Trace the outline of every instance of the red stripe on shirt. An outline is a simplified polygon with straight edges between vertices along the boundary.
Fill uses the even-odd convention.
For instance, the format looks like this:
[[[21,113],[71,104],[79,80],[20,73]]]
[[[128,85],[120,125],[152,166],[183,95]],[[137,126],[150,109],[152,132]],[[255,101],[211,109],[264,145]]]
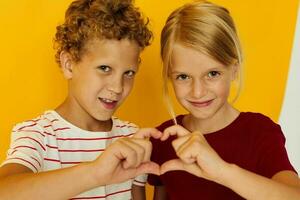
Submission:
[[[12,155],[16,152],[18,151],[16,150],[14,150],[14,151],[8,154],[8,155]]]
[[[83,162],[75,161],[61,161],[61,164],[79,164]]]
[[[51,123],[56,122],[54,121],[59,121],[59,119],[53,119],[52,121],[51,119]]]
[[[16,131],[12,131],[15,132],[24,132],[37,133],[44,137],[46,136],[42,133],[36,130],[18,130]]]
[[[88,150],[84,150],[80,149],[82,150],[74,149],[75,150],[67,149],[60,149],[57,151],[62,152],[98,152],[105,151],[105,149],[93,149],[89,150],[88,148]]]
[[[54,129],[54,131],[58,131],[70,129],[70,127],[64,127],[60,128]]]
[[[30,157],[37,162],[40,167],[41,167],[41,163],[35,158],[31,156]]]
[[[35,122],[35,123],[41,120],[39,117],[38,119],[34,119],[25,121],[26,122]]]
[[[57,162],[61,163],[61,161],[59,160],[47,158],[44,158],[44,160],[53,162]]]
[[[15,160],[13,159],[18,160],[20,160],[25,162],[29,164],[33,167],[35,167],[33,168],[37,171],[39,170],[34,166],[36,165],[34,165],[30,162],[26,160],[21,158],[16,157],[14,158],[10,158],[6,160]]]
[[[54,136],[54,137],[56,136],[52,134],[45,131],[43,133],[50,136]]]
[[[123,128],[127,126],[128,125],[123,125],[119,126],[121,125],[116,125],[117,128]]]
[[[16,141],[23,139],[29,139],[34,141],[39,144],[41,148],[45,151],[46,149],[45,148],[40,142],[33,138],[29,137],[21,137],[15,140]]]
[[[56,146],[52,146],[48,144],[46,144],[46,148],[47,147],[54,149],[58,149],[58,147]]]
[[[52,146],[48,144],[46,144],[46,147],[48,147],[52,149],[57,149],[58,149],[59,153],[60,152],[98,152],[105,151],[105,149],[59,149],[58,148],[57,146]]]
[[[83,162],[75,161],[62,161],[55,159],[48,158],[44,158],[44,160],[52,162],[57,162],[63,164],[79,164]]]
[[[146,182],[144,182],[135,180],[133,181],[141,184],[146,184]]]
[[[37,149],[33,147],[29,146],[21,145],[22,146],[17,146],[12,149],[25,148],[29,148],[37,151]]]
[[[25,128],[30,127],[37,125],[37,123],[32,123],[34,124],[27,125],[19,128],[18,130],[21,130]]]
[[[124,137],[128,137],[134,134],[132,132],[131,134],[125,135],[121,135],[109,137],[97,138],[57,138],[57,140],[106,140],[111,139]]]
[[[72,198],[69,200],[79,200],[90,199],[105,198],[109,196],[111,196],[117,194],[123,193],[131,191],[131,189],[126,189],[128,190],[123,190],[108,194],[104,196],[100,196],[88,197],[82,197]]]

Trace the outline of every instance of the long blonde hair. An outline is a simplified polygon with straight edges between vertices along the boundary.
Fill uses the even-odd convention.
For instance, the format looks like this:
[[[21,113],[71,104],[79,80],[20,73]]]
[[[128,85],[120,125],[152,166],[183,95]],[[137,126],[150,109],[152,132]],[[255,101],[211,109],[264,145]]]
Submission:
[[[198,1],[200,0],[183,5],[171,13],[166,22],[161,34],[161,56],[163,63],[164,98],[169,112],[173,118],[175,125],[176,123],[175,113],[170,98],[168,90],[169,69],[171,64],[172,51],[175,44],[181,44],[185,46],[196,50],[207,55],[226,66],[236,64],[241,66],[242,62],[242,54],[240,42],[237,33],[232,17],[227,9],[218,5],[205,1]],[[239,70],[239,85],[237,94],[234,101],[238,98],[242,84],[242,70]]]

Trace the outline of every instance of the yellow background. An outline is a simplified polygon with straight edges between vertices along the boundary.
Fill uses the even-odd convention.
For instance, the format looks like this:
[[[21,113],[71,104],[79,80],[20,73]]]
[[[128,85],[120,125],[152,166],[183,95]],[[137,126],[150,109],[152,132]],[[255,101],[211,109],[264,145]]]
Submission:
[[[58,67],[54,61],[54,54],[52,42],[56,27],[62,20],[66,9],[71,0],[29,0],[7,1],[1,0],[0,5],[0,49],[1,63],[0,84],[1,88],[0,111],[0,162],[5,159],[5,153],[9,143],[11,127],[18,122],[33,118],[47,109],[55,108],[65,97],[67,87]],[[214,2],[229,8],[238,28],[245,55],[245,86],[236,106],[239,110],[261,112],[269,116],[276,122],[279,116],[287,77],[297,11],[299,0],[284,1],[280,0],[216,0]],[[138,74],[134,90],[129,98],[117,113],[119,117],[132,121],[141,126],[154,126],[169,118],[161,97],[161,62],[159,56],[159,34],[168,14],[175,8],[189,1],[183,0],[136,0],[136,5],[150,18],[152,30],[154,31],[155,39],[151,47],[147,48],[142,55],[142,65]],[[148,197],[152,196],[151,189],[148,187]],[[175,110],[183,111],[178,106]]]

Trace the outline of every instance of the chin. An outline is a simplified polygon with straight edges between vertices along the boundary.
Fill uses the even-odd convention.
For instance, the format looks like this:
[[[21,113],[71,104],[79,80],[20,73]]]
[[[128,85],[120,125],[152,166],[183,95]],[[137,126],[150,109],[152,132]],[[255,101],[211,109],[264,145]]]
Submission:
[[[211,118],[214,114],[213,112],[208,112],[202,113],[204,112],[201,113],[192,111],[192,112],[189,113],[194,117],[198,119],[204,120],[205,119]]]
[[[110,120],[113,115],[113,113],[109,113],[105,114],[101,113],[102,114],[97,114],[93,115],[93,118],[99,121],[106,121]]]

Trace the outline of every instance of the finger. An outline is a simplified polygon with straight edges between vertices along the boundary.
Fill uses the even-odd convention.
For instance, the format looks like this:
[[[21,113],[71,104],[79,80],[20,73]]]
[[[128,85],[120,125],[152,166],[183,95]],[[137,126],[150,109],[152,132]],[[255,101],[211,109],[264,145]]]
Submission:
[[[189,140],[186,141],[177,148],[176,151],[177,156],[184,162],[187,164],[190,164],[196,162],[199,155],[201,151],[201,139],[199,135],[194,133],[187,139]],[[176,142],[175,140],[174,143]]]
[[[136,168],[137,167],[144,161],[145,151],[144,147],[141,145],[136,141],[132,138],[125,138],[120,142],[123,142],[125,144],[135,152],[136,153],[132,153],[128,154],[128,157],[124,160],[129,162],[124,162],[124,164],[127,163],[131,165],[125,167],[132,167]]]
[[[198,156],[199,152],[192,148],[190,143],[188,142],[186,143],[178,150],[177,155],[185,164],[189,164],[196,163],[197,161]]]
[[[149,140],[134,138],[128,138],[128,140],[129,140],[137,145],[139,145],[139,147],[143,149],[143,154],[141,154],[142,158],[141,157],[141,162],[146,162],[150,161],[150,159],[152,151],[152,144]]]
[[[122,165],[123,168],[126,169],[136,165],[137,161],[137,152],[129,145],[121,139],[120,139],[113,143],[114,150],[114,154],[118,160]]]
[[[138,176],[144,174],[151,174],[160,175],[160,167],[157,163],[153,162],[149,161],[151,162],[147,162],[143,163],[137,167],[136,176]]]
[[[132,138],[128,138],[128,139],[137,144],[142,148],[143,148],[144,153],[143,154],[142,162],[146,162],[150,161],[150,159],[152,151],[152,144],[149,140],[143,139]]]
[[[179,125],[176,125],[169,127],[165,129],[161,138],[162,141],[164,141],[168,139],[170,135],[176,135],[180,137],[183,136],[188,135],[190,132],[186,129],[183,127]]]
[[[175,151],[177,152],[181,146],[187,142],[189,140],[190,136],[189,135],[185,135],[187,136],[180,137],[172,141],[172,145]]]
[[[163,174],[170,171],[183,170],[184,170],[184,166],[182,161],[179,159],[175,159],[167,161],[161,165],[160,170],[160,174]]]
[[[161,175],[167,172],[179,170],[181,171],[185,171],[189,173],[199,177],[203,177],[203,174],[201,169],[198,165],[194,163],[195,164],[187,164],[183,163],[180,159],[173,159],[175,160],[170,160],[164,163],[163,164],[160,169],[160,173]]]
[[[138,138],[143,139],[152,137],[156,139],[159,139],[162,135],[162,133],[158,130],[154,128],[141,128],[143,129],[139,129],[133,136],[133,138]]]

